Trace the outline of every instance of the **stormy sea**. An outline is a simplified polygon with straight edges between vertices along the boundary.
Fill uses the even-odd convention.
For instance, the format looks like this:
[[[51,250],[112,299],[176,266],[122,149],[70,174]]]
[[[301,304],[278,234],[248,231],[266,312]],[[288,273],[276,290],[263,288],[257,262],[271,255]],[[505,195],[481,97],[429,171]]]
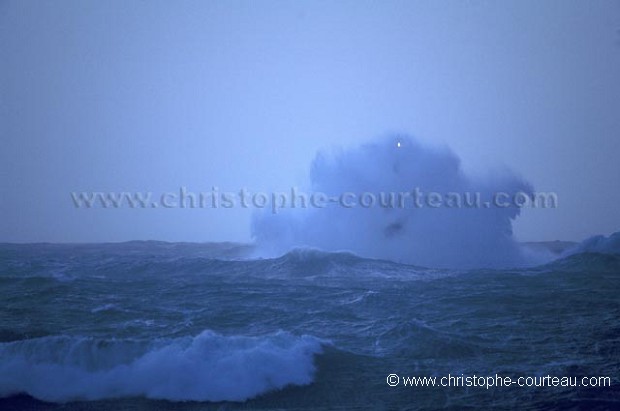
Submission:
[[[618,409],[620,405],[620,255],[616,253],[619,234],[557,253],[557,258],[545,264],[511,269],[434,269],[382,259],[368,259],[349,252],[327,252],[309,248],[295,248],[272,258],[256,257],[252,246],[229,243],[186,243],[140,242],[92,244],[2,244],[0,253],[0,410],[121,410],[369,409],[376,410],[478,409],[483,408],[534,410],[559,409]],[[479,377],[520,378],[529,384],[487,387],[478,385]],[[569,378],[570,386],[540,386],[543,376]],[[409,377],[435,377],[436,386],[406,384]],[[462,385],[454,378],[450,387],[439,385],[449,377],[462,377]],[[611,384],[603,385],[597,377],[610,377]]]

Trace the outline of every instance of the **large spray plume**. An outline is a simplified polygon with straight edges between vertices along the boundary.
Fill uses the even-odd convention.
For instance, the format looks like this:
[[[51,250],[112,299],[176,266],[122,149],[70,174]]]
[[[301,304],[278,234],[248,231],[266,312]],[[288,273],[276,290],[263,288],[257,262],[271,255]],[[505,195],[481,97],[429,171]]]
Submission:
[[[311,192],[321,192],[334,199],[345,193],[374,193],[377,201],[373,207],[350,206],[352,197],[347,197],[347,206],[334,202],[320,208],[289,208],[278,213],[262,212],[254,215],[252,230],[259,247],[264,253],[273,254],[284,253],[293,247],[306,246],[331,251],[351,251],[364,257],[379,258],[432,267],[462,268],[515,266],[525,263],[512,234],[512,221],[519,215],[520,209],[514,205],[499,207],[489,204],[495,193],[532,193],[531,186],[513,173],[505,170],[484,178],[468,176],[462,170],[459,158],[447,147],[430,147],[405,136],[393,136],[352,149],[318,153],[311,166]],[[424,196],[432,192],[444,195],[442,206],[437,207],[437,202]],[[416,204],[412,196],[397,194],[415,191],[418,199]],[[473,207],[467,200],[475,200],[478,192],[481,200]]]

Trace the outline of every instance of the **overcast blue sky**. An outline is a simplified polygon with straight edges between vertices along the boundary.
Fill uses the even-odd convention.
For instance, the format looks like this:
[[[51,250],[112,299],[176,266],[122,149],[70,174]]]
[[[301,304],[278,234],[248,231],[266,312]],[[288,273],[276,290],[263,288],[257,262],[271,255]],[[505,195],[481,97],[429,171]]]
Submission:
[[[395,130],[434,144],[448,144],[461,158],[465,171],[484,174],[490,167],[507,166],[515,170],[540,191],[556,191],[561,202],[555,210],[525,210],[514,227],[518,240],[582,239],[597,233],[609,234],[620,229],[620,1],[233,1],[0,1],[0,112],[1,160],[0,241],[117,241],[137,239],[184,241],[250,240],[250,209],[75,209],[70,196],[71,191],[110,190],[175,191],[180,185],[199,192],[214,186],[233,191],[245,186],[251,190],[283,189],[304,182],[316,151],[326,147],[353,146]]]

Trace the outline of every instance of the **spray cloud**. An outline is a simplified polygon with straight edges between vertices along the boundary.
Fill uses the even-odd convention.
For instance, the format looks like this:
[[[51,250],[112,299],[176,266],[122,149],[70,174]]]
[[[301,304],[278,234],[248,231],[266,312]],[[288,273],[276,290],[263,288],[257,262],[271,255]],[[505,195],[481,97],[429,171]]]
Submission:
[[[461,268],[517,266],[526,263],[512,234],[512,222],[521,212],[516,205],[497,207],[489,203],[496,193],[532,193],[532,187],[511,171],[504,170],[489,177],[475,177],[466,175],[461,167],[459,158],[448,148],[427,146],[407,136],[391,136],[356,148],[331,152],[319,152],[312,163],[310,175],[310,190],[335,198],[345,193],[375,193],[378,199],[381,193],[407,193],[415,189],[418,193],[467,194],[479,193],[481,201],[476,208],[457,202],[440,206],[415,206],[412,198],[405,202],[388,202],[387,194],[383,198],[383,206],[365,207],[344,207],[340,204],[329,204],[325,207],[288,209],[276,214],[265,211],[253,215],[252,233],[260,249],[267,254],[281,254],[293,247],[314,247],[328,251],[350,251],[365,257],[379,258],[431,267]]]

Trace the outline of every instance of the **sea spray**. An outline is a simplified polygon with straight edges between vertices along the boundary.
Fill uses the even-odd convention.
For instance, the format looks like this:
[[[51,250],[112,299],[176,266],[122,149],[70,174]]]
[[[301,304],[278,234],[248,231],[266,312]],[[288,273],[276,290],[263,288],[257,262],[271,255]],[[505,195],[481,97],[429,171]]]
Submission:
[[[154,341],[103,339],[63,336],[47,337],[10,342],[0,344],[0,397],[21,393],[25,393],[42,400],[58,402],[141,396],[149,398],[184,401],[242,401],[262,393],[292,385],[305,385],[312,382],[314,373],[313,356],[321,352],[321,341],[311,336],[293,336],[285,331],[261,337],[225,336],[209,331],[205,331],[197,336],[173,339],[161,339]]]
[[[309,246],[331,251],[347,250],[366,257],[381,258],[430,267],[459,268],[517,266],[528,263],[512,235],[512,221],[521,213],[518,206],[495,207],[490,201],[496,193],[531,195],[532,186],[509,170],[504,170],[486,178],[469,176],[461,169],[460,160],[449,148],[428,146],[405,136],[394,136],[351,149],[318,153],[311,166],[309,191],[325,193],[328,198],[338,198],[344,193],[372,193],[382,200],[373,207],[345,207],[337,203],[318,208],[308,207],[289,208],[276,214],[265,211],[256,213],[253,218],[252,232],[263,255],[283,254],[295,246]],[[421,193],[460,194],[464,197],[473,193],[483,199],[477,204],[449,204],[441,207],[419,206],[408,201],[402,206],[394,206],[389,197],[382,198],[381,193],[409,193],[413,190]]]

